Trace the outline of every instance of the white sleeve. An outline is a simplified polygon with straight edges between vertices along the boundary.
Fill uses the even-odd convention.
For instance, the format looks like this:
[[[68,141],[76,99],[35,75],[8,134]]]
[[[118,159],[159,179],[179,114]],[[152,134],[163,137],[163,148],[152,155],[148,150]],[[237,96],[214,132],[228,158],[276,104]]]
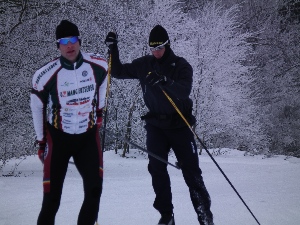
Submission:
[[[33,121],[34,128],[37,136],[37,140],[40,141],[42,141],[44,137],[43,131],[44,132],[43,110],[43,104],[40,98],[38,98],[35,94],[31,94],[30,98],[31,102],[30,104],[32,113]]]

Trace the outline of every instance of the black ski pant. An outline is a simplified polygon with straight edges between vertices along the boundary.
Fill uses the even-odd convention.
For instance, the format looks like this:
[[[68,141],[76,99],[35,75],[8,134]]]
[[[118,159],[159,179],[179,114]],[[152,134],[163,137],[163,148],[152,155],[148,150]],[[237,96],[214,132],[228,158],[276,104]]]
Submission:
[[[59,208],[64,181],[70,158],[73,157],[74,162],[83,180],[84,192],[84,199],[78,218],[78,225],[94,225],[98,216],[100,197],[102,192],[103,162],[98,131],[96,127],[82,134],[68,134],[56,129],[48,124],[47,145],[48,146],[44,164],[44,180],[43,178],[44,193],[42,206],[37,223],[39,225],[54,225],[55,221],[55,216]]]
[[[173,129],[161,129],[149,124],[145,126],[147,133],[147,150],[157,155],[166,160],[168,160],[168,154],[171,148],[172,148],[180,165],[184,179],[189,189],[191,201],[196,212],[197,213],[200,224],[212,224],[213,216],[210,210],[211,202],[210,197],[202,178],[202,172],[199,166],[199,162],[196,144],[193,134],[188,127]],[[149,155],[149,162],[148,169],[152,177],[152,184],[156,197],[153,206],[161,213],[168,213],[173,212],[171,185],[170,178],[167,169],[167,164],[160,161]]]

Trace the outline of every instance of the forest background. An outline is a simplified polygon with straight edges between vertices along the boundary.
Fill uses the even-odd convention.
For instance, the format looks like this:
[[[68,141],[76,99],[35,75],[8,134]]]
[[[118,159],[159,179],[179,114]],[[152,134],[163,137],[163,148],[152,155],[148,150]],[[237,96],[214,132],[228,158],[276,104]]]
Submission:
[[[198,121],[194,128],[198,136],[202,138],[208,148],[232,148],[246,151],[250,154],[265,154],[270,156],[277,154],[300,157],[300,109],[299,92],[300,78],[299,74],[300,60],[300,0],[220,0],[216,1],[206,0],[165,1],[151,0],[50,0],[0,0],[0,91],[0,169],[4,166],[6,161],[13,157],[20,157],[36,154],[35,138],[29,102],[32,76],[36,70],[59,55],[55,42],[55,29],[62,19],[67,19],[78,25],[83,42],[82,51],[99,53],[108,58],[107,48],[103,42],[108,31],[116,31],[119,36],[120,59],[123,63],[130,62],[134,59],[150,53],[148,45],[148,38],[151,28],[157,24],[164,26],[168,31],[172,48],[176,54],[187,59],[194,69],[192,98],[194,102],[194,113]],[[118,80],[112,79],[108,101],[106,122],[108,128],[140,145],[145,147],[145,137],[144,122],[139,118],[147,112],[143,102],[141,90],[138,82],[134,80]],[[131,147],[121,140],[113,139],[106,135],[105,150],[122,150],[125,156]]]

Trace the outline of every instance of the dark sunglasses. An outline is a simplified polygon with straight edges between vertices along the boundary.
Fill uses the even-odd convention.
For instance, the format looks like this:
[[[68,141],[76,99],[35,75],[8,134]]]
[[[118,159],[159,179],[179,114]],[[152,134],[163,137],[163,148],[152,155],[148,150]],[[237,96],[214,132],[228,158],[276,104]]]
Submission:
[[[155,51],[160,50],[164,48],[166,47],[164,46],[168,43],[168,39],[167,41],[160,45],[156,47],[150,47],[150,51]]]
[[[69,42],[73,44],[74,44],[81,39],[80,38],[79,36],[72,36],[74,37],[66,38],[62,38],[57,40],[57,43],[65,45],[69,44],[67,43]]]

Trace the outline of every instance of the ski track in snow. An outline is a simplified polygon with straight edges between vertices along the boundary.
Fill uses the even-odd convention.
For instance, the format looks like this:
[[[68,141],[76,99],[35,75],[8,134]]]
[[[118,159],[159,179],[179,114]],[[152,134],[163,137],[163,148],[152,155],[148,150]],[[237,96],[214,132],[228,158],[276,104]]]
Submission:
[[[300,225],[300,158],[277,156],[267,158],[263,156],[245,156],[244,152],[228,149],[220,150],[210,150],[211,153],[219,153],[214,158],[242,197],[261,225]],[[99,225],[157,225],[160,215],[152,206],[154,198],[154,194],[151,183],[151,178],[147,170],[148,161],[146,156],[140,154],[135,150],[130,150],[129,158],[123,158],[111,151],[104,153],[104,181],[99,214]],[[37,156],[29,156],[17,168],[15,172],[18,176],[0,177],[0,225],[32,225],[36,223],[42,200],[42,166]],[[207,154],[204,152],[199,158],[205,184],[212,198],[212,210],[215,220],[215,225],[253,225],[258,224]],[[76,225],[77,218],[83,198],[82,181],[74,165],[70,164],[64,186],[60,208],[56,217],[56,225]],[[168,169],[171,177],[175,220],[177,225],[198,225],[197,218],[190,200],[188,189],[184,182],[181,171],[169,166]],[[21,160],[11,160],[1,173],[6,174]],[[168,161],[175,163],[177,158],[171,153]]]

